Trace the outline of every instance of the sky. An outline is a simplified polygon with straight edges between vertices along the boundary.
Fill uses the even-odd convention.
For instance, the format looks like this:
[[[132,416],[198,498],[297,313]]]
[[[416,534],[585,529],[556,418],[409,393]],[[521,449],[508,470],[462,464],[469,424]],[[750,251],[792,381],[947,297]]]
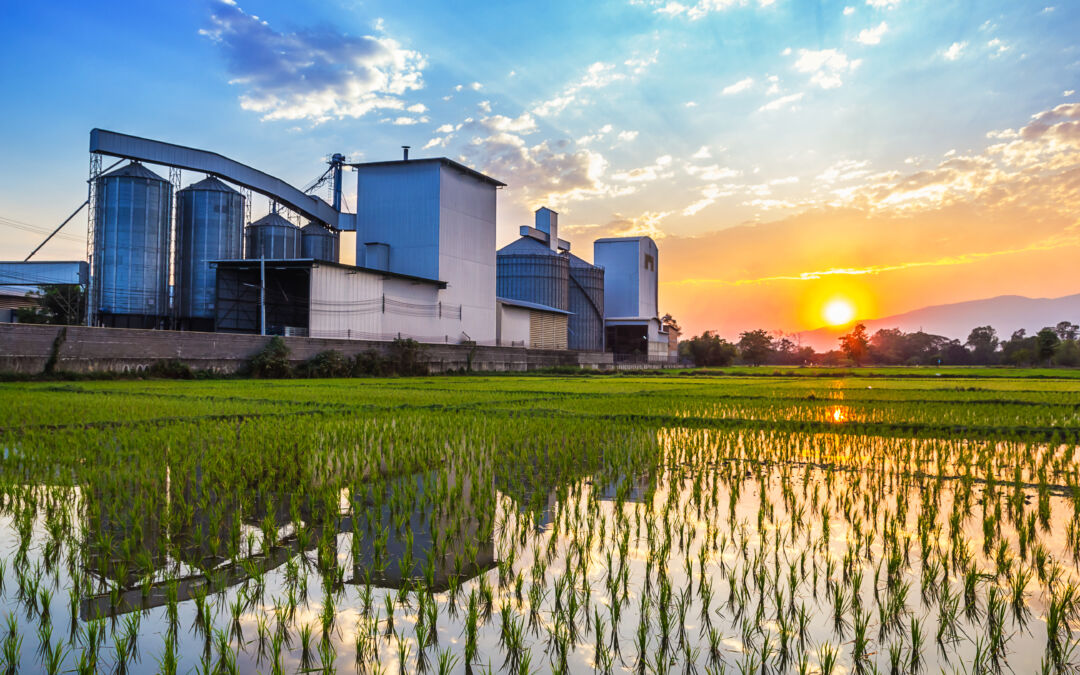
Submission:
[[[1009,294],[1051,298],[1080,292],[1080,5],[1074,2],[871,0],[841,2],[788,0],[624,0],[485,3],[267,0],[144,2],[11,3],[0,26],[0,118],[6,128],[0,172],[0,259],[21,259],[86,198],[89,129],[98,127],[216,151],[304,187],[321,174],[332,152],[356,161],[398,159],[405,144],[413,157],[449,156],[507,183],[498,200],[498,241],[508,244],[540,205],[560,212],[560,234],[588,261],[595,237],[646,234],[660,246],[660,312],[672,314],[690,335],[711,329],[729,337],[757,328],[791,333],[821,326],[823,307],[837,298],[852,304],[858,318],[875,318],[932,305]],[[37,255],[44,260],[84,258],[86,217],[78,217]]]

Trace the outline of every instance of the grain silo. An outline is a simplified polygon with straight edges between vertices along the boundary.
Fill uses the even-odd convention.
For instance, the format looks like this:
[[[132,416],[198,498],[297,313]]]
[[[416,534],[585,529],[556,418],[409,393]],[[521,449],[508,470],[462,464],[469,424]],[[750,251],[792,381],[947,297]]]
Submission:
[[[244,198],[240,193],[214,177],[209,177],[179,191],[177,197],[177,236],[175,265],[178,315],[181,327],[193,330],[214,330],[216,285],[216,271],[209,262],[216,260],[233,260],[242,258]]]
[[[92,311],[102,325],[113,327],[152,328],[163,324],[169,313],[169,262],[172,185],[136,161],[96,179],[91,295]]]
[[[310,222],[301,229],[301,257],[332,262],[339,262],[339,234],[316,222]]]
[[[530,302],[561,310],[567,310],[569,303],[569,262],[566,256],[554,251],[544,244],[530,237],[522,237],[497,252],[497,276],[496,297]]]
[[[571,313],[568,319],[568,348],[573,350],[590,351],[604,351],[604,268],[590,264],[577,256],[568,253],[569,263],[569,303],[568,308]]]
[[[301,257],[301,229],[277,213],[271,213],[248,225],[246,229],[247,235],[245,254],[245,258],[252,259],[297,259]]]

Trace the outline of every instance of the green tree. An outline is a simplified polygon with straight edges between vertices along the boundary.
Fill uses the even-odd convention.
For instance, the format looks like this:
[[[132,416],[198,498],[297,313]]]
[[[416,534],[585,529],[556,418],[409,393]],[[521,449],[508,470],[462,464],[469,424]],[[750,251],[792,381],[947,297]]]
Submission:
[[[1062,321],[1057,324],[1054,330],[1060,340],[1064,341],[1071,340],[1076,340],[1080,331],[1080,326],[1079,326],[1068,321]]]
[[[869,348],[869,339],[864,324],[860,323],[855,325],[851,333],[840,337],[839,340],[842,351],[857,365],[861,365],[865,360],[868,354]]]
[[[977,364],[987,365],[994,362],[999,341],[995,329],[990,325],[972,328],[965,344],[972,352],[973,361]]]
[[[758,366],[766,362],[774,351],[773,339],[764,328],[741,333],[738,345],[740,356],[746,362]]]
[[[21,323],[51,324],[58,325],[77,325],[81,324],[85,315],[85,291],[80,285],[61,284],[63,285],[44,285],[40,287],[40,295],[28,294],[28,296],[38,301],[38,305],[34,307],[17,309],[15,313],[17,321]]]
[[[1039,362],[1044,363],[1049,366],[1056,349],[1061,341],[1057,333],[1054,328],[1045,327],[1036,334],[1036,355]]]
[[[680,355],[690,358],[697,367],[721,367],[730,365],[737,356],[736,346],[721,338],[711,331],[705,331],[702,335],[694,337],[679,343]]]

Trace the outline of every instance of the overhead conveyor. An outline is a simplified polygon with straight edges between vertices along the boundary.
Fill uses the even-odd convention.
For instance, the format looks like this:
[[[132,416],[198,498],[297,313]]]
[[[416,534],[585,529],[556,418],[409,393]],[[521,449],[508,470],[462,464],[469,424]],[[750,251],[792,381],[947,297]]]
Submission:
[[[205,173],[220,178],[258,193],[300,214],[334,229],[349,231],[355,230],[355,218],[353,214],[343,214],[317,196],[308,194],[280,179],[217,153],[100,129],[92,129],[90,136],[90,152],[94,153]]]

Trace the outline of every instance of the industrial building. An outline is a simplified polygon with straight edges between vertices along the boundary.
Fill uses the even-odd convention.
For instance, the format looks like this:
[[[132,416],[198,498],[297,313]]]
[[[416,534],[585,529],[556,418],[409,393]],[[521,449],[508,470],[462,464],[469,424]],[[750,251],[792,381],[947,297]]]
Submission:
[[[448,158],[409,158],[407,146],[400,160],[350,164],[340,153],[332,156],[327,170],[306,190],[213,152],[97,129],[90,134],[91,168],[88,201],[88,262],[50,263],[52,271],[87,287],[87,325],[377,340],[407,337],[428,343],[468,344],[613,353],[618,360],[666,361],[669,348],[657,314],[657,247],[648,237],[597,240],[592,264],[572,253],[570,243],[558,237],[558,213],[543,207],[536,212],[534,225],[520,227],[520,238],[496,252],[496,198],[504,183]],[[31,277],[37,263],[0,263],[0,272],[20,281]],[[343,210],[343,172],[356,174],[355,213]],[[355,232],[355,265],[341,261],[341,232]],[[270,212],[252,218],[254,195],[266,198]],[[330,186],[329,202],[309,193],[322,186]],[[195,180],[184,186],[184,172],[195,172]],[[104,157],[117,160],[103,169]]]
[[[606,238],[595,241],[592,264],[573,254],[570,242],[558,237],[558,213],[543,206],[535,212],[535,226],[521,226],[519,238],[498,251],[497,293],[500,301],[528,302],[535,308],[566,312],[566,348],[583,351],[610,351],[621,361],[665,362],[669,360],[669,336],[663,329],[658,313],[658,248],[649,237]],[[514,337],[505,330],[500,335],[505,344]],[[540,322],[543,316],[535,312],[530,320]]]

